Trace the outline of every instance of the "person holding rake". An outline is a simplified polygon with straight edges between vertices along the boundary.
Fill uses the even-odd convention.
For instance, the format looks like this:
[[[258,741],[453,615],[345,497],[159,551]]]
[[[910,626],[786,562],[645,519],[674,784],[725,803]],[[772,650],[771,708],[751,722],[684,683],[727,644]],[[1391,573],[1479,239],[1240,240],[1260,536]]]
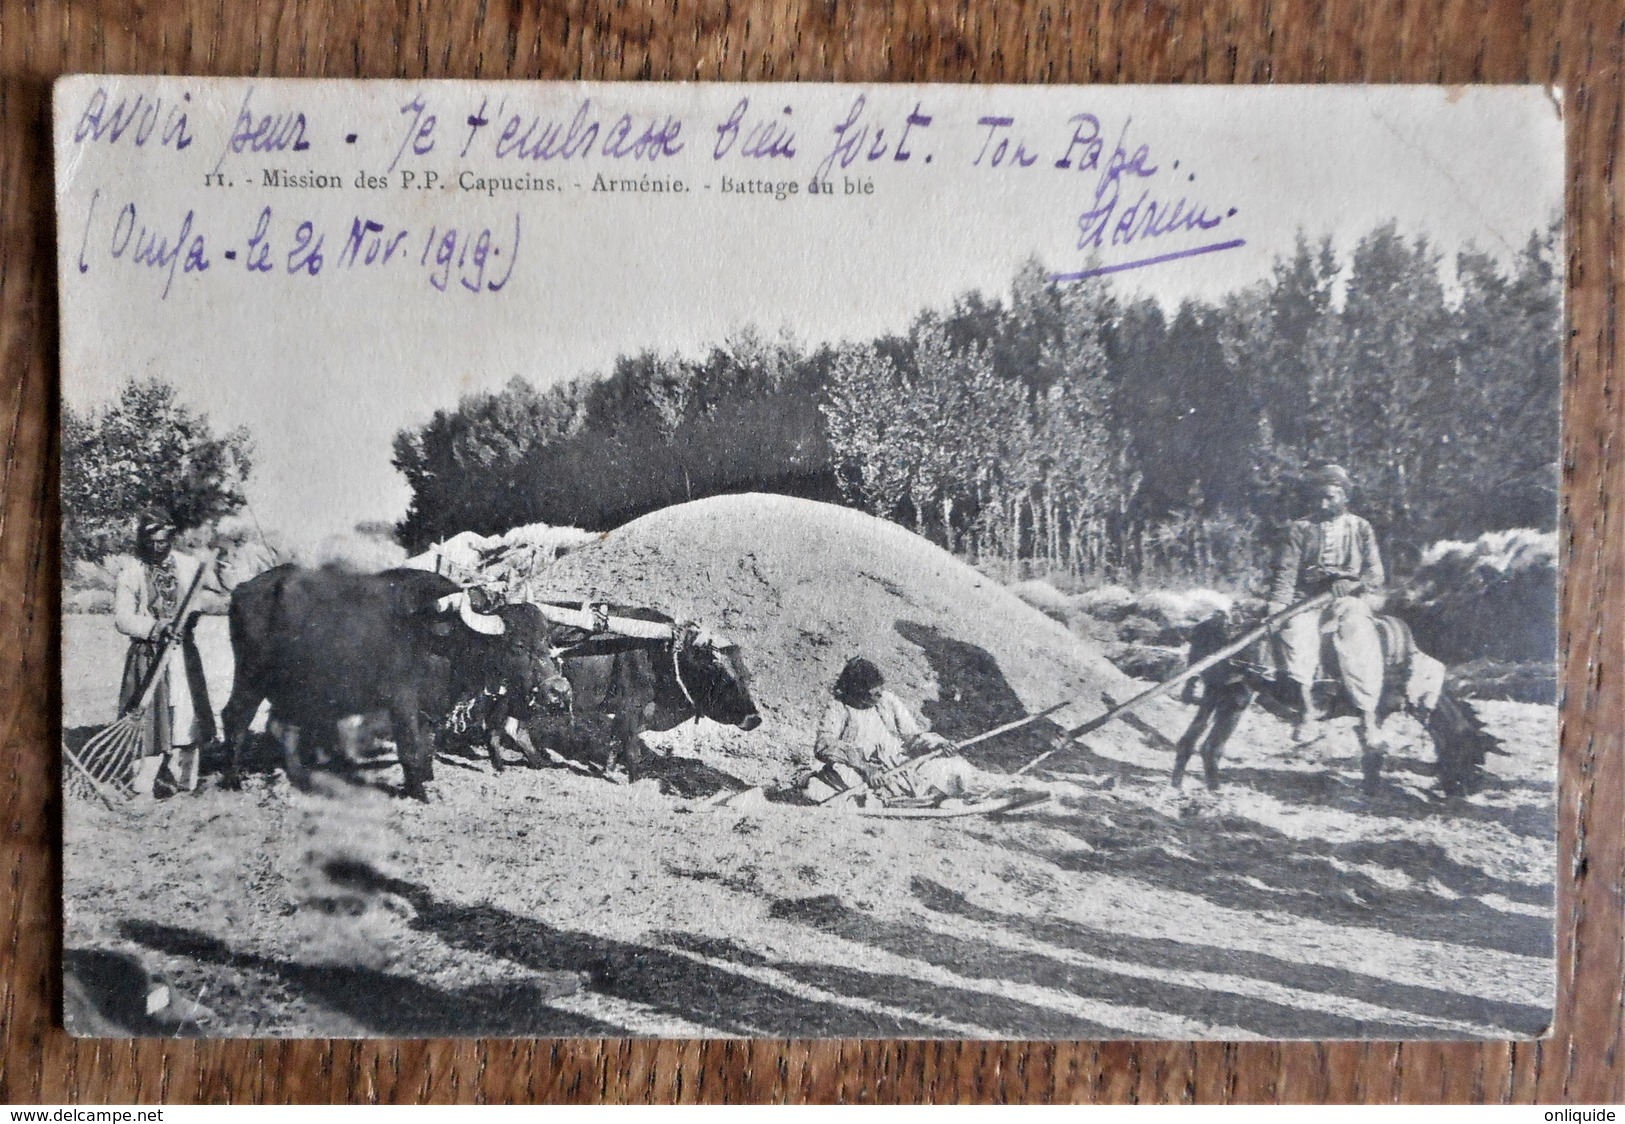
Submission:
[[[151,802],[166,764],[176,790],[196,791],[202,746],[215,738],[215,724],[193,628],[201,614],[225,612],[228,599],[215,576],[204,571],[179,626],[178,643],[170,643],[172,624],[183,598],[206,564],[186,552],[175,550],[176,522],[166,509],[151,506],[138,513],[136,521],[136,559],[119,573],[115,589],[113,622],[118,631],[130,639],[119,692],[119,713],[124,714],[136,705],[155,663],[162,659],[151,700],[142,720],[139,754],[134,763],[132,783],[137,801]]]

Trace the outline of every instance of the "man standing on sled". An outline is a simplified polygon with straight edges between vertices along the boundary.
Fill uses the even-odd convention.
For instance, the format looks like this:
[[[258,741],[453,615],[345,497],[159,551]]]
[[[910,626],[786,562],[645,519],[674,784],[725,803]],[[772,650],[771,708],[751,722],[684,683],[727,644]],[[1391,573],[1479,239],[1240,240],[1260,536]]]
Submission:
[[[1302,613],[1284,623],[1278,635],[1282,666],[1301,694],[1302,715],[1296,732],[1299,741],[1312,740],[1318,723],[1311,692],[1320,664],[1323,637],[1329,634],[1341,685],[1359,715],[1359,730],[1367,775],[1379,768],[1386,744],[1378,725],[1377,709],[1384,678],[1384,662],[1373,610],[1381,605],[1385,574],[1373,529],[1367,521],[1347,510],[1351,484],[1348,473],[1338,465],[1327,465],[1313,473],[1315,516],[1292,523],[1270,587],[1270,613],[1330,590],[1334,599],[1319,611]]]

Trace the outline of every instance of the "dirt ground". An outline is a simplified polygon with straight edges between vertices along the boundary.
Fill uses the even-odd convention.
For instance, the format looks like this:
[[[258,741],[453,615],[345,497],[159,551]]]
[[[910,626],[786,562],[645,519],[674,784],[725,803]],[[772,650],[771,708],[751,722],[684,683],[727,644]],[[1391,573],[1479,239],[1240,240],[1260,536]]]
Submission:
[[[251,777],[246,790],[172,797],[139,816],[78,798],[66,803],[64,884],[67,966],[103,1017],[149,1032],[222,1035],[829,1036],[1136,1038],[1506,1037],[1540,1034],[1553,1002],[1555,708],[1527,703],[1475,704],[1506,748],[1478,795],[1440,802],[1415,723],[1393,720],[1404,740],[1375,799],[1360,797],[1358,747],[1346,721],[1310,747],[1294,747],[1283,724],[1254,710],[1232,741],[1219,794],[1168,788],[1171,747],[1190,712],[1170,700],[1097,733],[1038,773],[1049,801],[1010,816],[910,822],[775,804],[730,809],[663,793],[657,778],[623,786],[563,769],[490,771],[489,764],[443,757],[427,806],[366,789],[301,794],[273,770]],[[963,737],[1067,697],[1081,700],[1056,718],[1063,727],[1139,690],[1089,646],[975,571],[899,528],[847,510],[774,496],[706,500],[651,515],[562,560],[548,574],[559,592],[593,593],[707,622],[740,642],[765,724],[750,734],[699,722],[657,741],[751,785],[791,781],[809,756],[812,724],[843,661],[861,651],[887,670],[890,687],[950,737]],[[107,616],[64,620],[64,726],[71,738],[110,718],[123,647]],[[123,992],[151,977],[209,1009],[188,1022],[148,1023]],[[969,752],[989,772],[1010,771],[1050,745],[1057,726],[1046,723]],[[215,620],[201,637],[219,707],[229,684],[229,645]]]

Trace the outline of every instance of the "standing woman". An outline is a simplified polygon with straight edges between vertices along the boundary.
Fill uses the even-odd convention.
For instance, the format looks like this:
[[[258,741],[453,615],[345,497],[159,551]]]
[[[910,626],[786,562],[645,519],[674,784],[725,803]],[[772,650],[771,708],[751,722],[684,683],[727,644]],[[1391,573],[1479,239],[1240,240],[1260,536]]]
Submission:
[[[162,508],[147,508],[137,514],[136,561],[119,572],[115,593],[115,627],[131,640],[124,667],[119,698],[119,714],[135,704],[148,673],[162,652],[164,661],[143,725],[141,756],[136,760],[133,784],[138,800],[151,800],[155,795],[155,786],[166,762],[177,790],[195,791],[198,781],[200,747],[215,737],[215,726],[193,628],[203,612],[223,612],[226,600],[217,582],[206,572],[191,600],[186,618],[180,623],[180,642],[164,649],[176,611],[203,563],[188,554],[172,549],[176,531],[172,516]]]

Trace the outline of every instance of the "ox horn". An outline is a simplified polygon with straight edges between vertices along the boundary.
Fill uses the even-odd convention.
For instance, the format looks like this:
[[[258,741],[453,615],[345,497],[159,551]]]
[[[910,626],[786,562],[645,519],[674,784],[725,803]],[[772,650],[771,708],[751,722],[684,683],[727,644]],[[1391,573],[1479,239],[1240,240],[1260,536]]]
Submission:
[[[443,611],[455,608],[464,624],[477,633],[489,636],[499,636],[505,634],[506,626],[501,617],[494,614],[482,614],[473,609],[467,591],[462,591],[439,599],[435,604]]]

